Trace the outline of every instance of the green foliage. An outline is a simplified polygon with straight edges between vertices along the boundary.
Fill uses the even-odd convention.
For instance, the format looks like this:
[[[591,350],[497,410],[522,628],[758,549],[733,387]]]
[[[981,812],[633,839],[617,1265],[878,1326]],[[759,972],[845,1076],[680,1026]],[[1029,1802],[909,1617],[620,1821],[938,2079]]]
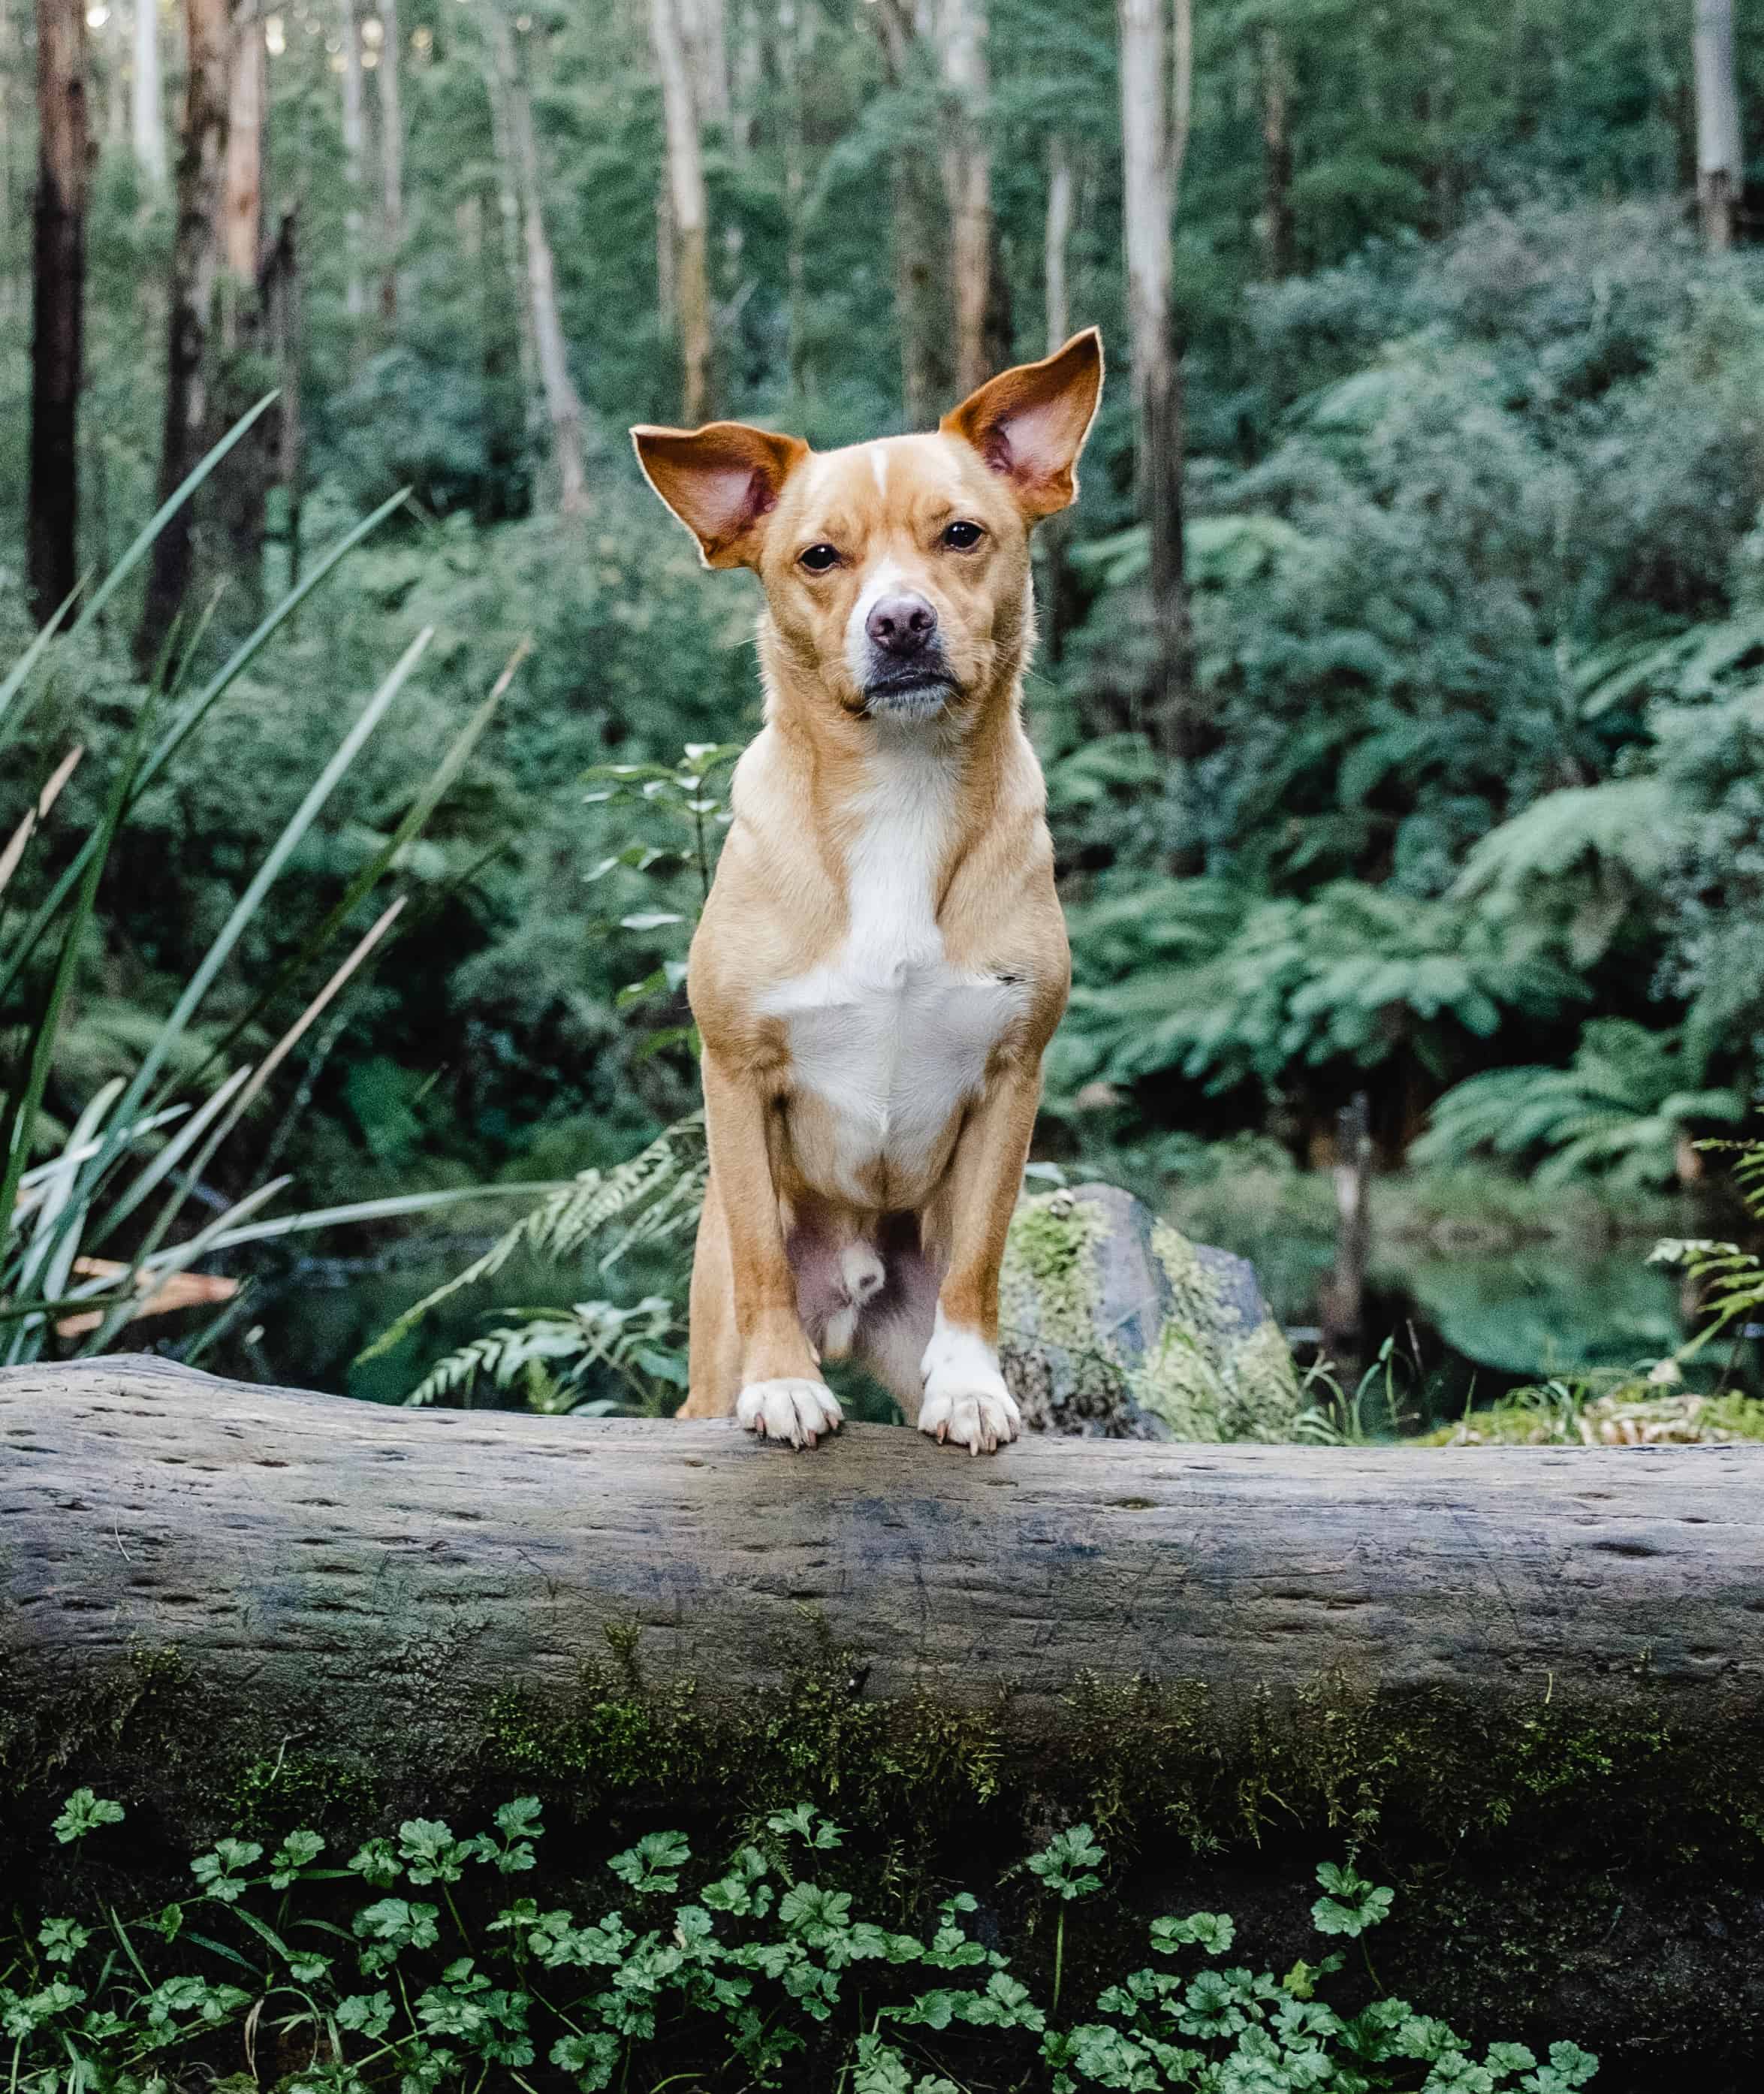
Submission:
[[[1651,1256],[1655,1262],[1681,1267],[1701,1291],[1701,1311],[1708,1320],[1678,1355],[1683,1360],[1748,1318],[1764,1321],[1764,1258],[1757,1250],[1730,1242],[1704,1240],[1664,1240],[1657,1245]],[[1732,1177],[1752,1221],[1764,1226],[1764,1141],[1739,1145],[1705,1145],[1710,1147],[1733,1146],[1738,1152]]]
[[[1698,1088],[1702,1072],[1681,1032],[1657,1032],[1623,1019],[1589,1022],[1566,1071],[1524,1066],[1485,1072],[1453,1088],[1434,1105],[1428,1131],[1413,1147],[1419,1163],[1459,1163],[1482,1149],[1517,1160],[1542,1156],[1536,1176],[1540,1187],[1553,1187],[1582,1174],[1605,1175],[1620,1189],[1676,1183],[1680,1173],[1679,1145],[1701,1123],[1740,1122],[1747,1111],[1745,1098],[1730,1087]]]
[[[352,1909],[336,1903],[348,1873],[321,1866],[324,1839],[297,1828],[267,1861],[260,1842],[228,1837],[191,1863],[197,1890],[156,1916],[47,1917],[0,1943],[0,2028],[11,2042],[11,2085],[22,2094],[50,2094],[71,2083],[105,2094],[133,2094],[218,2072],[242,2052],[257,2084],[257,2048],[272,2038],[283,2057],[307,2056],[276,2083],[282,2094],[482,2088],[498,2070],[519,2087],[549,2066],[584,2094],[614,2086],[736,2072],[747,2087],[849,2086],[867,2094],[960,2094],[980,2057],[1021,2087],[1076,2094],[1085,2087],[1297,2094],[1319,2088],[1570,2094],[1593,2079],[1597,2060],[1571,2043],[1554,2043],[1544,2065],[1526,2045],[1497,2041],[1478,2055],[1445,2024],[1381,1992],[1356,2011],[1337,2010],[1319,1995],[1343,1964],[1336,1952],[1296,1964],[1284,1979],[1219,1963],[1235,1943],[1232,1919],[1208,1911],[1151,1922],[1152,1963],[1101,1983],[1086,2019],[1058,2021],[1058,1949],[1049,2006],[975,1924],[980,1901],[967,1890],[945,1897],[919,1932],[861,1917],[861,1891],[806,1874],[841,1844],[840,1830],[808,1803],[776,1814],[723,1864],[702,1865],[680,1833],[652,1831],[606,1862],[620,1902],[586,1913],[507,1894],[496,1879],[532,1870],[545,1830],[539,1800],[528,1795],[497,1810],[493,1831],[460,1839],[443,1820],[413,1818],[363,1849],[350,1866],[386,1894]],[[1387,1918],[1394,1896],[1346,1864],[1323,1863],[1312,1920],[1320,1935],[1357,1940]],[[1098,1890],[1107,1857],[1084,1825],[1028,1857],[1024,1872],[1055,1900],[1062,1946],[1067,1905]],[[83,1791],[56,1822],[113,1823],[123,1812]]]

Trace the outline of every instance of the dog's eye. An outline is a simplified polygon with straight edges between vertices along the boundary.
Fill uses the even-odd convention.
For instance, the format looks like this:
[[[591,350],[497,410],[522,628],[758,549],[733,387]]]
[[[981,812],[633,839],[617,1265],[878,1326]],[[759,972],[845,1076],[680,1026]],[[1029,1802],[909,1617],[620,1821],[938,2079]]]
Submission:
[[[840,556],[836,548],[827,543],[819,543],[810,546],[799,556],[799,564],[812,573],[824,573],[839,563]]]
[[[941,543],[950,550],[968,550],[978,544],[984,534],[982,527],[969,520],[958,520],[948,525],[942,533]]]

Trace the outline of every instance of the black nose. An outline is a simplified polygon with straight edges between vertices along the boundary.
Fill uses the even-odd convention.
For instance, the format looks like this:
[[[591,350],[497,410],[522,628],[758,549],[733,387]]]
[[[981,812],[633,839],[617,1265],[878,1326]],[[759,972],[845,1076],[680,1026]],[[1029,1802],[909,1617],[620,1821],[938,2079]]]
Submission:
[[[879,649],[897,657],[910,657],[925,650],[937,630],[936,614],[931,605],[919,595],[902,594],[880,598],[869,612],[866,628],[869,639]]]

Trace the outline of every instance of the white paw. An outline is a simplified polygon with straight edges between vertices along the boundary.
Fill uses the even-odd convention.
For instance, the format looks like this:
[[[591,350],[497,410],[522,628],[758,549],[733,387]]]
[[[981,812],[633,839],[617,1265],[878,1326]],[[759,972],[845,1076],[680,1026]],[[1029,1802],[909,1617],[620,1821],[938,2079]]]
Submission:
[[[1021,1414],[1005,1384],[994,1352],[976,1331],[948,1323],[939,1305],[932,1336],[921,1362],[924,1390],[918,1428],[940,1440],[967,1446],[971,1453],[992,1452],[1019,1436]]]
[[[780,1440],[798,1447],[815,1445],[819,1436],[838,1430],[843,1417],[832,1392],[820,1382],[803,1379],[780,1379],[749,1384],[739,1394],[736,1414],[739,1424],[761,1437]]]

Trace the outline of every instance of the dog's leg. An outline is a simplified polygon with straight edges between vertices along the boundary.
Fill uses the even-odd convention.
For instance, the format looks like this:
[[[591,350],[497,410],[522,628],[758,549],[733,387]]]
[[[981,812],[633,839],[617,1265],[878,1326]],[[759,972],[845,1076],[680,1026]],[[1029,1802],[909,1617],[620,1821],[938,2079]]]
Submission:
[[[740,1361],[736,1414],[742,1426],[761,1435],[810,1446],[842,1423],[839,1405],[819,1375],[817,1361],[798,1318],[795,1277],[789,1262],[767,1146],[765,1101],[756,1085],[727,1067],[707,1047],[702,1065],[712,1176],[719,1187],[729,1260],[733,1312]]]
[[[724,1418],[734,1414],[740,1384],[740,1343],[735,1320],[735,1301],[728,1232],[719,1187],[713,1175],[707,1182],[695,1247],[689,1302],[689,1394],[676,1415],[696,1418]]]
[[[1018,1407],[1006,1388],[997,1361],[999,1273],[1010,1221],[1019,1195],[1040,1095],[1039,1070],[1008,1068],[964,1124],[940,1200],[949,1253],[930,1338],[922,1358],[923,1400],[916,1422],[920,1431],[977,1451],[990,1452],[1017,1436],[1021,1426]]]

